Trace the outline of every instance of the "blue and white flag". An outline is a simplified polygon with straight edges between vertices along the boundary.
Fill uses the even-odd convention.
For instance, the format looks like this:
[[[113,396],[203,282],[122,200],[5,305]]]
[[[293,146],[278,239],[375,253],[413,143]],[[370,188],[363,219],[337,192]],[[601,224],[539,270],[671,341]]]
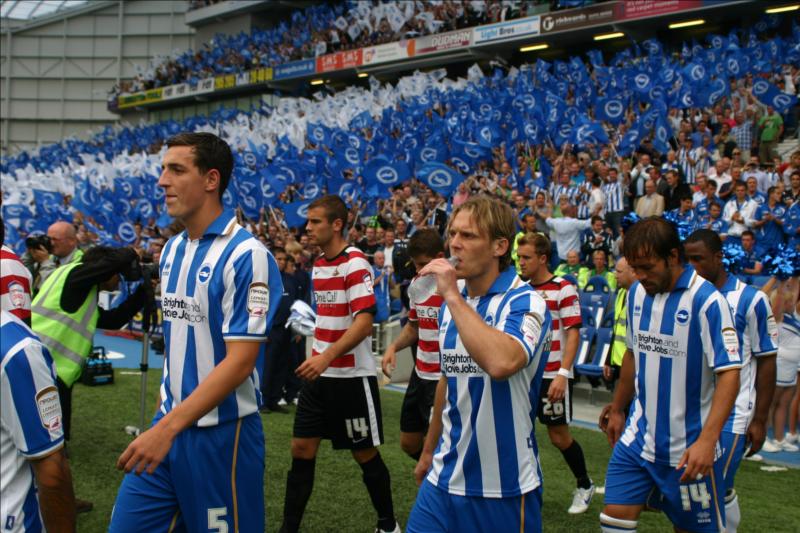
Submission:
[[[595,118],[598,120],[606,121],[616,125],[622,123],[625,119],[625,104],[621,96],[598,99],[595,108]]]
[[[388,192],[390,188],[398,185],[410,179],[411,173],[407,165],[401,161],[391,161],[381,155],[368,162],[364,169],[363,174],[368,187],[375,186],[382,196],[384,191]]]
[[[417,171],[417,177],[424,183],[433,190],[444,197],[448,197],[464,179],[462,175],[446,165],[439,163],[432,162],[426,164]]]
[[[289,228],[294,228],[304,226],[307,222],[309,201],[304,200],[287,204],[283,206],[284,216],[284,220]]]
[[[787,94],[780,91],[777,87],[762,79],[758,79],[753,84],[752,91],[754,96],[760,101],[766,105],[772,106],[775,110],[782,114],[788,112],[793,106],[797,104],[798,100],[796,96]]]

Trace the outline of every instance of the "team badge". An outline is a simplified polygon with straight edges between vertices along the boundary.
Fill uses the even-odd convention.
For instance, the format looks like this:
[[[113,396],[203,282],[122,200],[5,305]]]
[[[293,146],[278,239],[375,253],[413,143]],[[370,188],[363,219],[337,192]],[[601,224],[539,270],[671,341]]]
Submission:
[[[199,268],[197,275],[197,281],[201,284],[206,284],[210,280],[212,269],[211,265],[209,263],[205,263]]]
[[[26,294],[23,286],[19,282],[13,281],[8,285],[8,291],[9,297],[11,301],[12,306],[17,309],[23,308],[25,303],[26,298]]]
[[[368,292],[372,293],[373,291],[373,280],[372,276],[369,272],[365,272],[362,277],[364,283],[368,291]]]
[[[62,425],[62,413],[58,395],[58,391],[56,387],[51,385],[38,391],[35,397],[38,412],[42,426],[50,432],[54,432],[61,429]]]
[[[266,316],[269,305],[269,290],[266,284],[260,282],[256,282],[249,285],[247,301],[247,309],[249,314],[254,317],[262,317]]]
[[[680,325],[686,325],[689,321],[690,316],[689,312],[686,308],[682,308],[677,311],[675,316],[676,322]]]

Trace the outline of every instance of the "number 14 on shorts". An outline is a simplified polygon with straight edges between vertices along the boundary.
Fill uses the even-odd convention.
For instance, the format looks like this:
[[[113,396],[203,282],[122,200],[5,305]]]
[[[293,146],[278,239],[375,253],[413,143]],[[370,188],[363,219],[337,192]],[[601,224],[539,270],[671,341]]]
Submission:
[[[359,418],[347,419],[345,421],[347,434],[348,438],[355,441],[359,441],[365,439],[369,433],[369,428],[364,417]]]
[[[711,496],[708,491],[705,483],[692,483],[694,484],[682,485],[679,486],[683,511],[691,511],[692,507],[692,502],[699,503],[702,509],[706,509],[710,508]]]

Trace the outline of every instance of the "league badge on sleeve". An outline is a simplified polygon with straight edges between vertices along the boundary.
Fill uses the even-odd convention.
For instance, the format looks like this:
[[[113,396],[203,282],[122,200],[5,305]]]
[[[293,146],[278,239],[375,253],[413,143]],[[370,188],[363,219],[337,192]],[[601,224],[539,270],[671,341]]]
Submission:
[[[362,277],[364,283],[366,288],[369,293],[373,293],[373,280],[372,276],[369,272],[365,272]]]
[[[535,345],[541,334],[541,320],[535,313],[526,313],[523,318],[521,329],[522,332],[526,341],[532,345]]]
[[[259,318],[266,316],[269,305],[269,290],[266,284],[261,282],[255,282],[250,284],[248,292],[247,303],[247,309],[250,316]]]
[[[38,413],[43,427],[52,433],[61,429],[62,425],[62,412],[57,389],[55,386],[49,386],[38,391],[35,397]]]

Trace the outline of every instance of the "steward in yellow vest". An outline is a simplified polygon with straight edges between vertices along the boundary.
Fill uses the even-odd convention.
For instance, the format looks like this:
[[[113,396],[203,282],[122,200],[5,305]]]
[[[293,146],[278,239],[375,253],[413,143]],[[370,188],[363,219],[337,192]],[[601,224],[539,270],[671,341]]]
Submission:
[[[607,358],[604,362],[604,378],[611,382],[618,377],[623,358],[626,350],[627,318],[627,298],[629,289],[636,279],[625,258],[621,257],[616,264],[614,275],[619,288],[617,292],[614,304],[614,320],[612,330],[612,344]]]
[[[32,328],[50,352],[56,365],[57,380],[63,413],[65,438],[69,439],[72,387],[81,375],[85,362],[92,350],[94,334],[97,328],[118,329],[124,325],[143,307],[144,293],[142,286],[119,306],[111,310],[104,310],[98,307],[98,294],[100,290],[116,290],[120,280],[120,273],[128,272],[139,261],[135,251],[129,248],[116,249],[104,246],[97,246],[86,251],[81,260],[57,268],[44,282],[39,292],[32,302]]]

